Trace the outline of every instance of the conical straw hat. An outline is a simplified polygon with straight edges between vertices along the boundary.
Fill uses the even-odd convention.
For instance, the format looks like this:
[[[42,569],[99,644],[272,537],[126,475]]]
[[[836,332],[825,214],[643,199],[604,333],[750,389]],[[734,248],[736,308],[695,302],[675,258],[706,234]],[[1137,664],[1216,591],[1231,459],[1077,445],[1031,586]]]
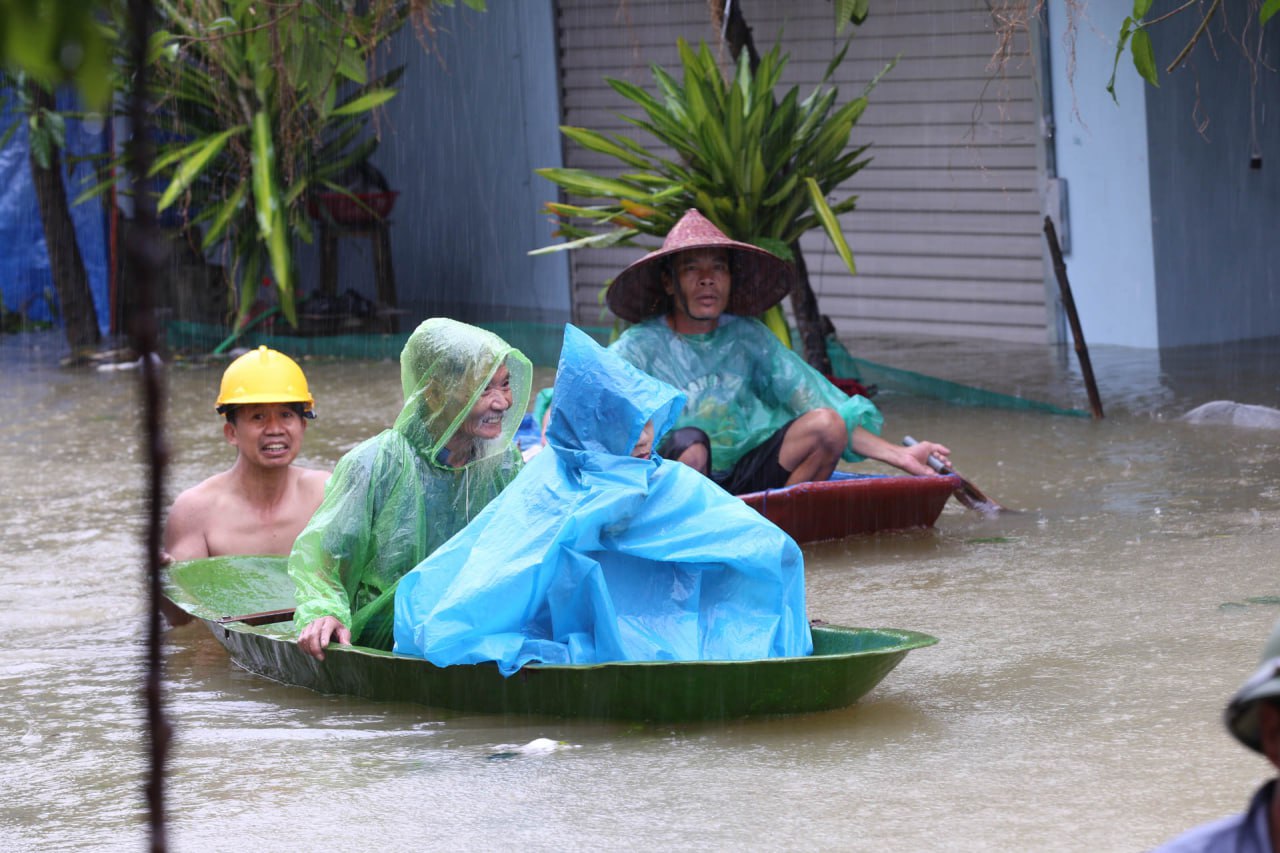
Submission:
[[[663,259],[685,250],[707,248],[723,248],[730,251],[731,285],[728,313],[741,316],[753,316],[761,313],[781,300],[791,289],[794,273],[790,265],[770,252],[755,246],[730,239],[696,209],[690,209],[669,232],[661,248],[646,255],[625,268],[614,280],[606,294],[607,304],[614,314],[628,322],[639,322],[654,315],[667,313],[671,302],[662,282]]]

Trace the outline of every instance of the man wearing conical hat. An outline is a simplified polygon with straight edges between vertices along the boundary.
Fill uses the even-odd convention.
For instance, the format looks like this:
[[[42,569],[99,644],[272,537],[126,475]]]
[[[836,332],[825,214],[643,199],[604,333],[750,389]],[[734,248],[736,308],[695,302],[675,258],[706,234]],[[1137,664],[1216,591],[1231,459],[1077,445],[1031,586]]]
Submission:
[[[1280,622],[1277,622],[1264,646],[1259,666],[1240,688],[1225,709],[1224,722],[1229,732],[1242,744],[1265,757],[1275,768],[1280,769]],[[1245,812],[1199,826],[1156,849],[1156,853],[1280,853],[1280,799],[1277,795],[1277,779],[1273,777],[1257,790]]]
[[[215,410],[225,417],[224,439],[238,451],[231,468],[211,477],[179,494],[170,511],[165,528],[165,552],[173,561],[241,554],[288,554],[296,538],[321,502],[329,472],[293,464],[301,449],[307,421],[315,418],[314,401],[301,368],[287,355],[262,346],[235,359],[224,371]]]
[[[780,301],[790,290],[794,273],[787,263],[761,248],[729,239],[697,210],[689,210],[673,228],[661,248],[634,262],[615,278],[605,297],[614,314],[633,323],[610,348],[635,366],[685,392],[689,399],[678,423],[659,449],[660,456],[689,463],[736,495],[829,477],[841,458],[852,463],[870,457],[916,475],[932,475],[927,459],[932,453],[949,464],[947,447],[925,441],[908,448],[892,444],[877,436],[883,419],[873,404],[862,396],[848,397],[784,345],[754,317]]]

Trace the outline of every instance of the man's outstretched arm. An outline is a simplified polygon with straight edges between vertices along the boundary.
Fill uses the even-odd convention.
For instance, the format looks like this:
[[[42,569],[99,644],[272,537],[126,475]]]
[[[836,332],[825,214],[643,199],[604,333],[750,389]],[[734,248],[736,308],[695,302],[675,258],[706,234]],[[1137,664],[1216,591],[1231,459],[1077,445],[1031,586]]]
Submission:
[[[883,462],[913,475],[931,475],[935,473],[928,465],[928,458],[931,454],[939,458],[945,465],[950,466],[949,448],[935,442],[921,441],[910,447],[895,445],[861,427],[855,427],[850,440],[850,445],[854,452],[862,456]]]

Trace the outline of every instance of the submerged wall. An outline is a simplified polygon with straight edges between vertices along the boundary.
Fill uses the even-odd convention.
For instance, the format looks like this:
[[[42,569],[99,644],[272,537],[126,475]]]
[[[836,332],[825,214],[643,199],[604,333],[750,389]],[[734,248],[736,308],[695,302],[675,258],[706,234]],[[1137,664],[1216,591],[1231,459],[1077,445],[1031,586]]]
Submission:
[[[1181,15],[1153,31],[1157,61],[1162,69],[1160,88],[1147,94],[1147,109],[1159,334],[1161,347],[1214,343],[1280,335],[1280,290],[1274,284],[1280,271],[1280,242],[1271,237],[1280,218],[1280,78],[1274,69],[1280,57],[1280,28],[1275,20],[1263,31],[1260,43],[1257,20],[1248,21],[1248,38],[1236,41],[1223,32],[1223,23],[1240,34],[1247,9],[1227,6],[1185,64],[1167,75],[1163,69],[1188,41],[1199,20],[1199,13]],[[1255,68],[1246,52],[1255,53]]]
[[[1114,58],[1114,38],[1128,9],[1123,3],[1090,3],[1085,6],[1086,19],[1077,22],[1074,46],[1064,40],[1069,30],[1064,3],[1049,3],[1049,34],[1058,175],[1067,181],[1069,250],[1064,255],[1086,342],[1141,347],[1158,347],[1156,276],[1153,254],[1144,84],[1126,58],[1121,64],[1117,78],[1118,106],[1105,89]]]

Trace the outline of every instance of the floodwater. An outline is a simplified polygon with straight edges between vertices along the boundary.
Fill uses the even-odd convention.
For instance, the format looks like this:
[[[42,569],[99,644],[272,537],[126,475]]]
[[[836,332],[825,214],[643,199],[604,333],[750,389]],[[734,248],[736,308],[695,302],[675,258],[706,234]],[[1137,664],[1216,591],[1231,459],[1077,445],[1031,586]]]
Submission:
[[[914,652],[862,702],[848,710],[785,718],[662,726],[510,719],[318,695],[240,672],[202,626],[190,625],[167,634],[166,703],[176,734],[165,783],[171,850],[344,850],[827,849],[869,851],[1140,851],[1202,821],[1240,810],[1271,768],[1224,733],[1220,709],[1253,667],[1270,626],[1280,617],[1280,432],[1182,423],[1175,416],[1214,398],[1276,407],[1280,341],[1163,353],[1095,348],[1093,359],[1108,417],[1104,420],[978,409],[885,393],[886,436],[942,439],[965,475],[1020,515],[984,522],[952,502],[934,530],[849,539],[806,548],[809,616],[837,623],[915,629],[941,637],[940,645]],[[56,334],[0,337],[0,511],[0,686],[5,782],[0,789],[0,850],[139,850],[147,844],[144,794],[142,492],[136,371],[60,370]],[[982,347],[963,343],[862,341],[850,345],[857,356],[1080,408],[1087,406],[1073,356],[1054,348]],[[399,369],[392,363],[313,361],[305,365],[321,411],[307,435],[304,463],[322,467],[395,417]],[[170,372],[171,490],[187,487],[231,461],[212,408],[220,367],[179,362]],[[519,754],[513,748],[543,737],[563,745],[547,754]]]

